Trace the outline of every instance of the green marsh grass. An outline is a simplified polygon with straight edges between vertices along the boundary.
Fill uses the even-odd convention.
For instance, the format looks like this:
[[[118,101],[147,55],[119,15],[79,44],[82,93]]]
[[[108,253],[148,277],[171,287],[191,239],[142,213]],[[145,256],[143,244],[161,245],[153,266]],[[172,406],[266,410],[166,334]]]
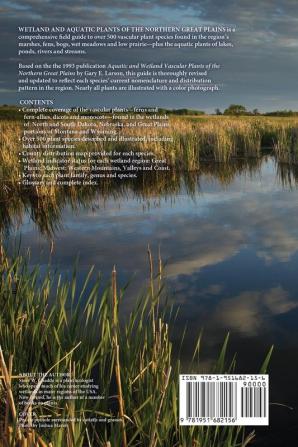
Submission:
[[[124,127],[117,134],[127,137],[134,137],[140,135],[145,136],[165,136],[173,139],[170,141],[145,141],[125,142],[117,141],[113,142],[105,141],[82,143],[76,143],[76,150],[96,151],[103,150],[109,152],[113,150],[122,151],[131,150],[143,152],[151,150],[157,157],[164,157],[172,168],[188,170],[197,169],[201,159],[213,159],[220,162],[225,162],[234,157],[259,157],[262,149],[271,149],[277,160],[298,163],[298,118],[254,117],[229,117],[223,116],[219,117],[213,116],[199,117],[177,117],[169,116],[168,127],[160,129],[144,128]],[[8,175],[18,181],[18,153],[21,149],[21,140],[22,128],[21,121],[1,121],[1,139],[0,162],[3,176]],[[78,123],[71,127],[73,137],[80,136],[80,128]],[[95,120],[94,129],[100,131],[100,126]],[[58,127],[54,134],[62,140]],[[67,166],[71,172],[73,167],[71,163]],[[47,143],[47,135],[44,135],[44,142]],[[75,157],[72,161],[75,166]],[[51,125],[51,117],[48,121]],[[54,120],[53,125],[57,126]]]
[[[54,408],[35,407],[34,403],[26,410],[29,422],[32,409],[39,414],[50,413],[56,417],[82,417],[81,422],[74,424],[69,422],[66,428],[50,428],[41,430],[26,428],[17,429],[16,414],[19,410],[17,400],[17,380],[11,380],[12,394],[15,410],[9,397],[10,379],[0,381],[0,395],[2,408],[6,408],[6,431],[2,431],[2,446],[83,447],[88,446],[141,447],[226,447],[247,446],[255,435],[237,427],[180,427],[178,421],[178,377],[182,367],[180,359],[173,356],[171,337],[179,316],[169,308],[160,306],[163,296],[162,277],[163,271],[160,258],[158,264],[158,278],[155,280],[151,251],[148,247],[150,271],[148,284],[125,321],[120,321],[119,307],[125,306],[125,292],[118,287],[116,268],[112,271],[111,284],[103,288],[100,276],[91,269],[82,286],[77,285],[77,264],[70,279],[55,275],[50,267],[42,274],[39,268],[30,267],[29,255],[9,258],[2,246],[1,250],[0,315],[0,342],[3,354],[0,360],[3,375],[4,369],[10,378],[22,372],[48,372],[52,367],[54,372],[69,372],[79,378],[95,377],[104,398],[98,401],[72,401],[67,405],[62,401]],[[235,360],[227,364],[228,335],[211,372],[222,373],[235,371]],[[187,372],[200,372],[200,357],[201,333],[193,345],[194,353]],[[102,423],[83,422],[89,415],[111,418],[118,418],[118,422]],[[265,373],[271,354],[271,349],[260,370]]]

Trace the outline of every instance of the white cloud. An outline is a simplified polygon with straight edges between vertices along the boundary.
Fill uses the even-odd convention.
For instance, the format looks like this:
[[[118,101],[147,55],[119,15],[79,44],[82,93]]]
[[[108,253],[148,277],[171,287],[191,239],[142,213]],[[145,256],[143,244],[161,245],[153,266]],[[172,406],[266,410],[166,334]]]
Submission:
[[[216,308],[215,313],[212,319],[215,324],[232,331],[240,332],[246,335],[253,336],[258,334],[264,332],[264,327],[268,325],[272,317],[286,313],[298,307],[298,302],[291,299],[286,291],[282,287],[277,287],[266,291],[256,291],[244,292],[235,297],[223,300],[219,304]]]

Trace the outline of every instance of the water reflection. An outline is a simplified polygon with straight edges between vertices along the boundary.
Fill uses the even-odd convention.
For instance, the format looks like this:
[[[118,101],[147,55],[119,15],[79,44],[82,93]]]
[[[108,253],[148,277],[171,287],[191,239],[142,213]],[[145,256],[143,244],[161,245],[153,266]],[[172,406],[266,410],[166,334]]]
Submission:
[[[52,262],[62,273],[70,270],[77,255],[80,259],[80,273],[82,277],[92,263],[108,279],[112,267],[116,262],[122,282],[129,281],[134,275],[134,280],[127,297],[127,307],[134,298],[134,291],[143,284],[148,271],[146,247],[150,244],[155,255],[160,245],[172,303],[183,306],[181,312],[183,320],[195,318],[197,326],[207,321],[215,328],[227,328],[246,336],[254,336],[275,321],[278,315],[291,313],[296,307],[296,261],[298,250],[298,213],[293,205],[297,200],[297,191],[294,187],[296,175],[295,171],[284,165],[276,164],[272,158],[234,161],[229,166],[205,162],[199,172],[173,173],[167,176],[145,177],[136,182],[104,185],[99,189],[58,190],[55,195],[40,197],[25,193],[2,207],[2,227],[11,231],[6,240],[11,243],[21,235],[21,246],[25,249],[31,247],[32,264],[47,264],[49,256],[49,247],[53,248]]]
[[[21,225],[24,214],[28,214],[37,227],[41,234],[51,237],[59,230],[63,219],[61,214],[65,207],[69,207],[74,211],[84,207],[92,210],[98,206],[98,200],[101,204],[109,200],[132,198],[141,199],[146,205],[146,201],[153,199],[151,204],[157,204],[162,197],[172,197],[178,194],[183,188],[188,195],[195,196],[200,189],[200,177],[207,176],[216,179],[223,185],[229,185],[237,175],[246,175],[251,176],[259,172],[262,160],[255,158],[250,160],[244,159],[235,160],[227,165],[221,163],[207,162],[202,163],[199,171],[157,173],[141,175],[136,179],[124,181],[108,180],[104,181],[97,187],[61,187],[45,191],[32,187],[20,187],[16,189],[11,182],[4,183],[0,191],[0,231],[3,232]]]
[[[48,262],[50,244],[53,240],[52,264],[62,273],[68,273],[78,253],[82,279],[92,263],[108,278],[113,265],[117,264],[120,280],[122,284],[134,277],[125,298],[123,313],[127,312],[135,298],[135,291],[141,287],[148,275],[147,244],[151,245],[155,258],[160,245],[165,268],[170,303],[176,308],[180,307],[180,325],[176,326],[173,338],[178,341],[186,323],[188,327],[183,354],[186,361],[192,353],[193,342],[201,327],[205,330],[203,367],[207,368],[227,331],[231,331],[231,350],[239,353],[238,363],[240,371],[255,373],[269,346],[274,342],[276,353],[272,365],[272,399],[293,406],[298,404],[297,379],[292,367],[293,355],[298,346],[298,212],[297,167],[277,163],[269,157],[264,159],[239,160],[227,165],[204,162],[199,172],[177,173],[139,178],[138,182],[102,185],[101,189],[69,189],[57,190],[55,195],[40,197],[27,190],[5,202],[2,190],[1,213],[1,230],[6,232],[6,240],[8,245],[21,235],[22,250],[31,247],[31,263],[43,265]],[[279,409],[272,409],[278,420],[297,417],[297,412],[278,414]],[[285,387],[282,378],[286,369],[289,386]]]

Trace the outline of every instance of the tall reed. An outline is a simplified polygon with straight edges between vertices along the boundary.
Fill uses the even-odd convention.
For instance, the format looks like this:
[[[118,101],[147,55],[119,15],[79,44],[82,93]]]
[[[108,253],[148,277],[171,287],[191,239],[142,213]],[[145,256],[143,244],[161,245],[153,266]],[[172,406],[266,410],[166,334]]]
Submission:
[[[46,374],[50,370],[61,373],[71,372],[71,376],[87,379],[93,377],[98,381],[103,399],[93,401],[89,400],[66,402],[61,399],[56,406],[49,408],[42,405],[34,406],[34,398],[26,407],[27,415],[31,405],[39,415],[49,414],[55,417],[69,418],[68,428],[35,428],[30,431],[33,446],[73,447],[94,446],[170,447],[177,446],[233,447],[247,445],[254,436],[237,427],[180,427],[178,420],[178,377],[181,370],[181,361],[172,354],[171,332],[175,330],[178,317],[165,306],[162,311],[158,304],[163,292],[158,286],[162,270],[159,263],[157,278],[151,276],[149,290],[136,300],[135,306],[125,321],[119,317],[119,306],[125,306],[124,290],[118,288],[114,269],[111,284],[103,289],[100,277],[91,269],[82,285],[78,285],[77,272],[78,266],[74,266],[72,278],[67,279],[53,273],[50,267],[46,273],[31,267],[28,258],[20,256],[9,258],[3,248],[1,265],[0,300],[1,309],[0,320],[1,367],[0,394],[2,403],[7,412],[1,434],[3,445],[16,445],[26,437],[28,443],[28,430],[17,426],[17,414],[21,409],[17,397],[17,376],[22,372],[37,372]],[[227,338],[212,371],[219,373],[234,371],[235,365],[226,362]],[[199,354],[202,337],[198,333],[198,339],[194,341],[194,355],[187,372],[200,372]],[[88,416],[106,418],[106,422],[87,422]],[[70,423],[74,415],[79,418],[79,423]],[[267,368],[270,352],[263,366],[263,372]],[[154,296],[152,297],[152,278],[154,282]]]
[[[101,151],[111,154],[114,149],[119,152],[132,151],[144,153],[148,150],[160,159],[165,159],[172,169],[193,170],[198,169],[201,159],[211,159],[221,162],[226,162],[234,157],[259,157],[262,149],[267,148],[272,150],[278,160],[298,163],[298,118],[238,117],[218,117],[210,116],[203,119],[184,117],[169,117],[168,126],[161,128],[154,128],[123,127],[114,141],[74,142],[74,155],[69,157],[68,163],[63,166],[63,175],[70,175],[80,166],[76,152],[82,151],[91,153]],[[23,150],[21,141],[22,129],[20,121],[2,121],[1,126],[0,164],[3,178],[10,178],[17,186],[22,174],[18,161],[19,152]],[[44,176],[49,173],[49,166],[59,172],[59,161],[51,156],[47,156],[41,143],[40,153],[39,172]],[[59,134],[59,125],[63,125],[63,132],[72,121],[56,123],[49,117],[49,133],[51,129],[51,123],[55,127],[56,137],[61,139],[62,145],[64,136]],[[70,127],[72,137],[80,139],[82,129],[77,121]],[[95,120],[93,124],[95,133],[99,135],[102,130],[100,123]],[[92,166],[87,164],[84,169],[88,175],[92,173]],[[40,186],[35,186],[40,195],[44,188]],[[48,193],[54,189],[49,186],[44,190]],[[43,143],[47,143],[46,135]],[[104,156],[107,160],[107,165],[109,156]],[[141,134],[142,140],[137,139]],[[128,139],[123,141],[119,137]]]

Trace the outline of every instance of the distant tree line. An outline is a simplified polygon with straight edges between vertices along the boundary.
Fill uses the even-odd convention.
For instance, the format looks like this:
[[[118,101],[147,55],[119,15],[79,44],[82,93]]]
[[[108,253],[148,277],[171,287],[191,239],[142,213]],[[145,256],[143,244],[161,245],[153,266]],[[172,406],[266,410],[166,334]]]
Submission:
[[[171,109],[159,108],[159,113],[164,113],[178,115],[191,115],[189,116],[198,115],[205,115],[205,112],[201,110],[184,108],[178,109]]]
[[[13,105],[9,105],[3,104],[5,105],[0,106],[0,119],[13,120],[21,119],[23,117],[23,113],[19,111],[18,107]]]
[[[219,108],[215,108],[215,114],[218,115],[222,115],[243,116],[254,116],[258,115],[269,116],[286,116],[284,117],[293,116],[298,116],[298,112],[297,111],[287,110],[282,110],[270,112],[262,113],[261,114],[257,108],[256,108],[251,111],[247,110],[245,106],[238,104],[232,104],[222,112]]]
[[[223,112],[218,108],[215,109],[215,115],[242,116],[269,116],[292,117],[298,116],[298,111],[286,110],[281,110],[263,113],[262,113],[256,108],[251,111],[247,110],[245,106],[238,104],[232,104],[223,111]],[[4,104],[0,106],[0,119],[12,120],[15,119],[22,119],[23,115],[18,106]],[[176,109],[158,108],[158,112],[162,114],[162,113],[175,115],[182,116],[197,116],[206,114],[204,111],[195,109],[182,108]],[[88,115],[88,113],[84,111],[83,115]],[[95,115],[96,111],[91,113]]]
[[[297,111],[287,110],[280,110],[282,111],[278,111],[268,112],[264,114],[267,116],[298,116],[298,112]]]

